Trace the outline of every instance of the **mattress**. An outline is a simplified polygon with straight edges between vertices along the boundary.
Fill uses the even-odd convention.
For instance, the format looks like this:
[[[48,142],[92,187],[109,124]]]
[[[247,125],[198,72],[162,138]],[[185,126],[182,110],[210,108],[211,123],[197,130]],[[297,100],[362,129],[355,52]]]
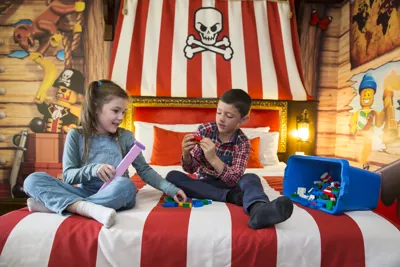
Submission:
[[[118,212],[116,223],[112,228],[106,229],[95,221],[75,215],[69,216],[41,213],[31,213],[25,209],[15,211],[0,217],[0,266],[175,266],[203,267],[208,266],[308,266],[375,266],[396,267],[400,266],[400,232],[398,227],[372,211],[355,211],[336,216],[295,205],[292,217],[287,221],[267,229],[253,230],[247,226],[248,218],[241,207],[230,204],[216,202],[200,208],[162,208],[163,193],[147,185],[139,190],[137,197],[137,204],[133,209]],[[283,175],[285,165],[260,168],[245,171],[259,174],[264,190],[271,200],[281,195],[272,188],[262,176]],[[178,166],[164,167],[153,166],[163,177],[170,170],[181,170]]]

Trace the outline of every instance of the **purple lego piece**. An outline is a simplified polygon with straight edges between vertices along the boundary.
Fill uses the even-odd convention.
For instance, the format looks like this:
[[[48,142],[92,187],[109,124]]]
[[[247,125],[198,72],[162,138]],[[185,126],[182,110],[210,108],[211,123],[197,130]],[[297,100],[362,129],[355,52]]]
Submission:
[[[115,176],[108,182],[103,184],[99,191],[103,189],[110,184],[112,180],[116,177],[123,175],[125,171],[129,168],[129,166],[136,158],[141,152],[141,151],[145,149],[145,146],[137,141],[136,140],[133,146],[130,150],[125,156],[124,158],[117,167]]]

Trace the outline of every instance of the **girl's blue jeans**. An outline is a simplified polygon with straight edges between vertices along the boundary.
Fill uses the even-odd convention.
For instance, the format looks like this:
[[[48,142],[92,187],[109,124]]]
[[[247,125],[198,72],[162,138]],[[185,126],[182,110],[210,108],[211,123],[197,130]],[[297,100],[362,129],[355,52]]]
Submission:
[[[47,208],[57,213],[62,214],[68,206],[78,201],[83,200],[117,210],[129,209],[134,207],[136,195],[136,186],[131,180],[125,177],[117,177],[106,187],[102,190],[93,194],[82,188],[71,185],[57,179],[44,172],[37,172],[29,175],[24,182],[24,191],[31,197],[42,204]]]

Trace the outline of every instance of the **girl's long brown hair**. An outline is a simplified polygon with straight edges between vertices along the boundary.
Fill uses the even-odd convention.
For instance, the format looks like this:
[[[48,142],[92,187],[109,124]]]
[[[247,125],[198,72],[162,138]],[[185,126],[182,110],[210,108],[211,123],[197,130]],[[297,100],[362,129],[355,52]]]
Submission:
[[[104,105],[111,101],[113,98],[118,97],[124,99],[129,99],[129,97],[125,90],[123,90],[120,86],[109,80],[102,79],[104,80],[94,81],[90,83],[83,103],[81,112],[80,117],[80,124],[82,133],[84,137],[84,149],[82,158],[83,162],[87,163],[88,155],[89,139],[95,135],[97,131],[98,122],[97,115],[97,111],[101,109]],[[115,135],[118,137],[120,131],[117,131]]]

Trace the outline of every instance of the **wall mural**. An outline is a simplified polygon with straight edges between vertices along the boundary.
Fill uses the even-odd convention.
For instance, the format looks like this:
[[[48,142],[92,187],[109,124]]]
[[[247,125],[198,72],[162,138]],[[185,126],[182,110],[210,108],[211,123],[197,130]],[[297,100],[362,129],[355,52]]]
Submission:
[[[66,133],[77,125],[82,102],[85,96],[85,78],[84,74],[86,48],[83,44],[83,30],[86,26],[85,12],[88,8],[86,0],[44,0],[26,1],[7,1],[4,5],[0,5],[0,23],[2,27],[1,38],[3,42],[0,46],[4,69],[0,74],[3,90],[1,110],[5,114],[0,122],[1,134],[6,141],[1,143],[3,149],[0,158],[0,196],[7,196],[10,188],[13,196],[26,197],[22,189],[22,181],[29,174],[36,171],[45,171],[54,177],[61,178],[63,144]],[[16,149],[15,146],[27,150]]]
[[[22,50],[14,51],[7,56],[22,59],[27,57],[42,68],[44,76],[39,89],[34,97],[37,109],[43,116],[42,118],[37,117],[32,119],[29,127],[33,132],[40,133],[56,133],[67,132],[71,128],[76,127],[80,111],[80,106],[78,103],[78,95],[84,96],[85,92],[84,87],[84,76],[80,71],[73,68],[72,53],[79,47],[83,23],[83,12],[85,9],[85,2],[81,1],[77,1],[71,4],[66,4],[58,0],[51,1],[46,9],[32,21],[28,19],[24,19],[15,24],[13,36],[14,41]],[[57,70],[54,61],[45,57],[50,46],[55,48],[60,47],[56,59],[64,62],[64,70],[57,74]],[[55,92],[52,101],[46,101],[46,97],[50,89]]]
[[[400,137],[398,127],[400,123],[400,62],[390,62],[375,69],[371,69],[366,72],[355,75],[350,80],[354,82],[353,87],[356,95],[350,104],[352,108],[352,114],[349,125],[350,131],[354,138],[357,136],[363,136],[363,141],[358,148],[356,157],[359,162],[363,164],[364,168],[368,168],[368,160],[373,151],[379,151],[387,153],[400,155]]]
[[[320,29],[324,31],[327,30],[327,29],[329,25],[332,21],[333,17],[332,16],[328,16],[320,18],[318,12],[314,9],[313,8],[311,12],[310,25],[312,26],[316,26],[320,28]]]
[[[350,35],[351,67],[354,68],[372,60],[392,50],[400,45],[400,37],[399,33],[400,29],[400,0],[352,0],[350,10]]]

